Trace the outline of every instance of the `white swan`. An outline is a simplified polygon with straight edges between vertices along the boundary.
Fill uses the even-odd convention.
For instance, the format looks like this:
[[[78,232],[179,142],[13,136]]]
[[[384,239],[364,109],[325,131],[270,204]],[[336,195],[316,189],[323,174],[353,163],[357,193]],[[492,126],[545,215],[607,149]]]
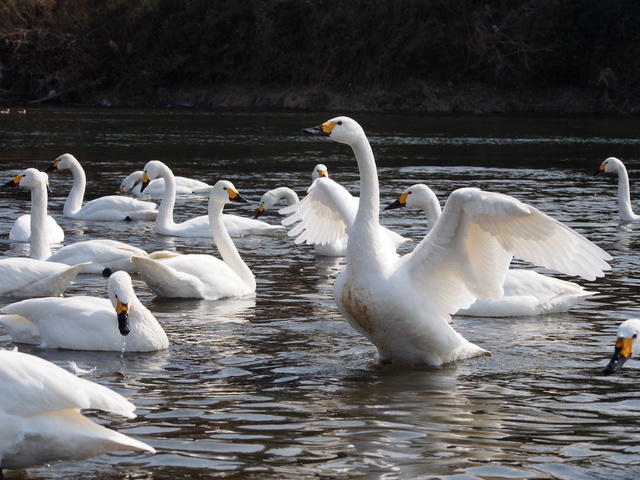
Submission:
[[[615,173],[618,177],[618,193],[619,215],[621,222],[636,222],[640,221],[640,215],[634,214],[631,204],[629,178],[626,168],[622,161],[615,157],[610,157],[605,160],[593,174],[595,176],[604,173]]]
[[[617,333],[617,339],[615,344],[614,353],[608,364],[603,370],[603,375],[609,375],[614,373],[620,369],[626,361],[640,353],[638,345],[635,341],[640,334],[640,319],[633,318],[624,321],[619,327]]]
[[[44,171],[48,172],[65,169],[71,170],[73,177],[73,185],[64,205],[63,216],[79,220],[96,221],[114,221],[130,219],[135,220],[153,220],[157,216],[156,205],[151,202],[146,202],[128,197],[113,195],[105,196],[86,202],[83,206],[83,201],[86,185],[86,175],[78,160],[72,154],[62,154]]]
[[[144,193],[141,192],[142,184],[143,171],[139,170],[133,172],[123,179],[120,185],[119,190],[120,195],[130,194],[136,197],[146,195],[153,197],[163,197],[165,189],[165,182],[164,178],[157,178],[150,182],[148,186],[145,188]],[[175,176],[176,186],[176,195],[203,194],[207,194],[211,191],[211,186],[201,181],[180,176]]]
[[[33,355],[7,350],[0,350],[0,423],[2,430],[0,437],[0,467],[4,469],[17,470],[61,460],[80,460],[113,451],[131,450],[155,453],[155,449],[147,444],[97,424],[83,415],[80,411],[88,409],[115,413],[128,418],[135,418],[135,406],[119,394],[102,385],[80,378],[50,362]]]
[[[163,178],[165,182],[165,193],[162,198],[155,224],[156,232],[163,235],[183,237],[212,237],[208,214],[189,219],[181,223],[175,223],[173,219],[173,212],[176,196],[176,187],[175,178],[169,167],[160,161],[152,160],[145,165],[143,175],[142,192],[146,191],[146,186],[153,180],[157,178]],[[223,214],[222,218],[228,233],[233,237],[237,237],[250,234],[268,234],[282,229],[282,226],[271,225],[265,222],[235,215]]]
[[[151,312],[141,303],[135,294],[129,274],[123,271],[112,273],[108,281],[108,291],[109,299],[87,296],[53,297],[28,299],[8,305],[0,309],[0,324],[4,325],[15,341],[20,343],[35,344],[42,348],[60,348],[78,350],[146,352],[167,349],[169,345],[168,339],[163,329]]]
[[[40,296],[57,296],[62,294],[77,275],[87,263],[78,262],[72,265],[60,263],[44,261],[50,254],[48,239],[39,232],[39,224],[46,222],[46,197],[45,174],[33,168],[26,170],[3,186],[20,186],[31,188],[32,212],[30,216],[31,228],[34,233],[31,240],[31,253],[33,258],[0,258],[0,297],[26,298]]]
[[[451,194],[437,223],[411,253],[399,258],[384,245],[379,226],[379,189],[375,160],[368,140],[360,125],[348,117],[337,117],[305,132],[349,145],[354,151],[361,177],[360,201],[355,220],[350,230],[345,269],[340,272],[334,284],[334,296],[340,310],[352,326],[375,345],[381,362],[396,361],[402,363],[437,365],[491,353],[464,339],[449,323],[451,314],[468,307],[477,299],[500,298],[507,269],[513,256],[570,274],[593,280],[611,267],[605,261],[611,258],[607,253],[574,231],[537,210],[509,196],[467,188],[456,190]]]
[[[256,284],[255,279],[251,271],[241,258],[231,238],[225,228],[222,218],[224,204],[230,202],[246,203],[231,182],[222,180],[216,183],[211,192],[208,208],[211,233],[220,253],[222,260],[209,255],[192,254],[184,255],[170,255],[163,258],[146,258],[138,257],[132,259],[146,283],[158,296],[172,298],[193,298],[214,299],[243,296],[255,292]]]
[[[346,256],[349,231],[355,218],[359,203],[359,199],[353,196],[342,186],[328,177],[327,169],[324,165],[320,164],[314,168],[313,175],[317,176],[307,191],[307,195],[298,203],[279,209],[280,214],[289,215],[280,222],[286,226],[296,225],[287,233],[290,237],[295,237],[295,244],[305,243],[314,245],[318,254],[329,256]],[[390,249],[395,252],[397,246],[409,240],[382,226],[378,226],[382,233],[382,237]]]
[[[563,312],[567,311],[586,298],[597,293],[587,291],[577,284],[546,276],[532,270],[520,269],[509,269],[506,275],[503,287],[504,295],[498,299],[486,300],[477,300],[468,308],[456,312],[461,315],[488,317],[526,316]],[[405,207],[421,209],[426,215],[428,228],[433,228],[441,214],[440,204],[434,192],[425,184],[415,184],[406,189],[397,200],[384,208],[387,210]]]
[[[29,243],[31,234],[31,218],[30,214],[25,214],[17,218],[9,233],[9,239],[12,241]],[[55,219],[51,216],[47,214],[45,226],[47,239],[50,243],[62,243],[64,240],[64,232]],[[47,179],[47,187],[48,185],[48,176],[43,172]]]
[[[76,266],[82,263],[82,273],[101,273],[107,268],[113,271],[118,270],[125,270],[131,273],[136,272],[135,267],[130,260],[131,256],[148,256],[144,250],[119,241],[107,239],[96,239],[79,242],[62,247],[52,254],[50,245],[46,237],[44,227],[47,214],[47,199],[46,174],[35,169],[27,169],[20,175],[14,178],[9,184],[30,188],[32,192],[30,258],[38,260],[47,260],[47,263],[56,263]],[[39,264],[38,269],[49,270],[54,267]],[[25,278],[29,275],[25,272],[21,274]],[[59,293],[51,293],[48,295],[56,295]],[[28,272],[32,275],[36,272]]]
[[[295,191],[288,187],[279,187],[265,192],[261,198],[259,205],[253,218],[257,218],[262,215],[268,210],[282,201],[285,201],[287,206],[296,205],[299,201],[299,197]]]

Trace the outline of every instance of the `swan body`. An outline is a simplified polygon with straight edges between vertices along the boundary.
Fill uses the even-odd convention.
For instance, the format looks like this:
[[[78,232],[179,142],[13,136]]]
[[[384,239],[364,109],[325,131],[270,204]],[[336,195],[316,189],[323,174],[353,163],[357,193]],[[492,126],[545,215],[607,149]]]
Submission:
[[[617,333],[617,339],[615,344],[614,353],[608,364],[603,370],[603,375],[609,375],[618,371],[627,360],[640,354],[640,345],[635,341],[640,333],[640,319],[633,318],[624,321],[619,327]]]
[[[102,385],[80,378],[50,362],[35,356],[16,351],[0,350],[0,423],[2,427],[0,438],[0,469],[22,469],[61,460],[80,460],[117,450],[131,450],[155,453],[155,449],[147,444],[97,424],[81,414],[81,410],[90,409],[114,413],[129,418],[135,418],[135,406],[119,394]]]
[[[145,195],[153,197],[163,197],[165,190],[165,182],[164,178],[157,178],[150,182],[148,186],[145,188],[144,193],[141,192],[142,184],[143,171],[138,170],[133,172],[122,180],[119,189],[120,195],[130,194],[137,197]],[[211,191],[211,186],[201,181],[180,176],[175,176],[176,186],[176,195],[203,194],[207,194]]]
[[[130,219],[135,220],[154,220],[158,213],[155,209],[156,205],[151,202],[146,202],[132,198],[115,195],[104,196],[87,202],[82,205],[86,186],[86,175],[78,160],[72,155],[67,153],[59,156],[45,172],[66,169],[71,170],[73,177],[73,186],[64,204],[63,215],[69,218],[88,221],[118,221]]]
[[[120,270],[112,274],[108,282],[109,299],[87,296],[56,297],[29,299],[8,305],[1,309],[0,324],[5,326],[14,340],[20,343],[35,344],[42,348],[60,348],[78,350],[146,352],[167,349],[169,344],[166,334],[154,316],[136,297],[129,274]]]
[[[169,167],[160,161],[152,160],[146,164],[143,174],[142,191],[146,191],[146,187],[156,178],[163,178],[165,182],[165,192],[162,198],[155,226],[156,232],[162,235],[197,238],[195,237],[211,238],[212,235],[208,215],[199,216],[180,223],[175,223],[173,219],[173,212],[176,195],[176,185],[175,178]],[[259,234],[272,233],[284,227],[272,225],[262,221],[235,215],[223,214],[222,218],[229,236],[236,237],[251,234]]]
[[[567,311],[581,301],[596,293],[587,291],[577,284],[546,276],[532,270],[518,269],[508,269],[503,286],[504,294],[501,298],[486,300],[477,300],[468,308],[456,312],[461,315],[490,317],[527,316],[563,312]],[[441,214],[440,204],[434,192],[425,184],[417,184],[409,187],[401,194],[397,200],[384,209],[391,209],[404,207],[421,209],[426,214],[428,227],[433,228]]]
[[[60,263],[45,261],[51,253],[48,239],[41,230],[40,225],[46,221],[46,174],[32,168],[24,171],[4,186],[19,186],[31,189],[32,212],[30,216],[31,228],[31,258],[7,257],[0,259],[0,296],[6,297],[23,298],[46,296],[57,296],[62,294],[80,271],[89,265],[89,262],[82,261],[71,264]]]
[[[477,299],[485,300],[502,296],[504,279],[513,256],[569,274],[591,279],[602,276],[608,268],[609,255],[579,234],[534,208],[506,195],[482,191],[474,188],[462,188],[451,193],[437,223],[411,253],[400,258],[390,253],[383,240],[379,226],[379,188],[374,156],[366,136],[359,124],[349,117],[337,117],[322,124],[302,131],[349,145],[354,152],[361,178],[360,200],[355,219],[349,231],[346,264],[334,283],[334,296],[338,307],[350,324],[376,347],[380,362],[438,365],[491,353],[470,342],[452,328],[449,322],[452,314],[463,308],[467,308]]]
[[[629,178],[626,168],[622,161],[615,157],[609,157],[604,161],[594,173],[593,176],[605,173],[615,173],[618,177],[618,193],[619,215],[621,222],[636,222],[640,221],[640,215],[634,214],[631,204]]]
[[[298,203],[282,208],[278,212],[288,216],[280,222],[286,226],[294,225],[287,235],[295,238],[295,244],[306,243],[316,245],[316,253],[331,256],[344,256],[347,252],[348,236],[356,215],[359,202],[358,198],[354,197],[342,186],[328,177],[327,170],[324,165],[320,164],[313,170],[319,174],[307,191],[307,195]],[[378,226],[382,233],[382,238],[390,250],[395,253],[397,246],[409,240],[382,226]]]
[[[153,258],[131,258],[145,281],[158,296],[170,298],[193,298],[214,299],[244,296],[255,292],[256,284],[253,274],[241,258],[230,236],[227,232],[222,217],[222,212],[225,202],[247,202],[239,194],[231,182],[221,180],[215,184],[211,192],[208,209],[211,233],[223,260],[207,255],[194,254],[184,255],[152,255]]]

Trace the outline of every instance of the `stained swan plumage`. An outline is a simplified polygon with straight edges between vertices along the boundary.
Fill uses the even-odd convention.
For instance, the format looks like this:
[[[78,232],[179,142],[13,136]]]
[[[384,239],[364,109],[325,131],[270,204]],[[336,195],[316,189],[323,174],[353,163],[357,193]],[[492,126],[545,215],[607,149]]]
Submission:
[[[449,197],[438,222],[412,252],[400,258],[391,254],[384,244],[379,226],[379,188],[375,161],[371,147],[364,132],[358,123],[347,117],[338,117],[303,131],[349,145],[355,154],[361,178],[360,200],[355,219],[349,233],[346,264],[334,283],[334,296],[338,307],[350,324],[376,347],[381,362],[436,365],[491,354],[486,350],[468,341],[449,324],[451,314],[468,307],[477,299],[499,298],[503,293],[504,280],[513,256],[569,274],[593,280],[609,268],[607,253],[577,233],[534,208],[505,195],[468,188],[457,189]]]
[[[500,298],[489,300],[476,300],[469,308],[458,311],[458,314],[483,317],[526,316],[563,312],[567,311],[581,301],[596,293],[587,291],[577,284],[546,276],[532,270],[524,269],[508,269],[503,287],[504,295]],[[440,204],[434,192],[425,184],[416,184],[409,187],[391,204],[384,208],[388,210],[403,207],[420,208],[426,214],[428,227],[433,228],[441,214]]]
[[[2,430],[0,437],[0,465],[2,469],[22,469],[61,460],[80,460],[117,450],[133,450],[155,453],[155,449],[147,444],[97,424],[83,415],[80,410],[89,409],[115,413],[131,419],[135,417],[135,406],[119,394],[102,385],[80,378],[50,362],[33,355],[7,350],[0,350],[0,423]]]
[[[83,204],[83,200],[86,186],[86,175],[78,160],[72,155],[67,153],[58,157],[45,171],[48,172],[65,169],[71,170],[73,177],[73,185],[63,207],[63,215],[70,218],[89,221],[116,221],[129,219],[136,220],[154,220],[158,213],[154,203],[141,201],[133,198],[116,195],[111,195],[97,198]]]
[[[146,352],[166,349],[169,345],[168,339],[163,329],[151,312],[142,304],[135,294],[129,274],[123,271],[112,273],[108,281],[108,291],[109,299],[87,296],[56,297],[29,299],[8,305],[0,309],[0,324],[4,325],[15,341],[20,343],[35,344],[42,348],[59,348],[79,350]]]
[[[230,236],[227,232],[222,217],[222,211],[225,203],[234,202],[243,203],[247,202],[239,194],[231,182],[222,180],[217,182],[211,190],[208,208],[211,233],[220,253],[222,260],[209,255],[193,254],[184,255],[168,254],[163,257],[154,254],[151,258],[132,258],[144,280],[158,296],[172,298],[193,298],[214,299],[243,296],[255,292],[256,284],[255,279],[251,271],[241,258]]]

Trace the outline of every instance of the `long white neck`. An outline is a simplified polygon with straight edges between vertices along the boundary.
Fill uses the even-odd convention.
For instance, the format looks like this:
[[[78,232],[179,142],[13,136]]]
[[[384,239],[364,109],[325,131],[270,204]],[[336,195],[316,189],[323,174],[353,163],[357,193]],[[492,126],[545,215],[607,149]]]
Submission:
[[[208,209],[209,222],[213,237],[222,258],[225,263],[234,270],[246,285],[255,289],[256,284],[254,275],[242,259],[224,225],[222,214],[224,205],[215,199],[212,194],[209,202]]]
[[[41,260],[45,260],[51,256],[51,251],[46,232],[47,214],[47,190],[46,184],[42,183],[31,189],[31,204],[30,227],[31,231],[30,248],[30,258]]]
[[[438,200],[436,196],[431,191],[431,195],[426,195],[422,200],[419,205],[416,205],[416,207],[420,208],[426,216],[428,228],[432,229],[435,225],[439,218],[441,214],[441,208]]]
[[[176,226],[173,217],[173,213],[176,197],[176,182],[175,177],[171,170],[167,166],[163,164],[160,170],[160,176],[165,180],[165,188],[158,211],[158,215],[156,219],[156,227],[160,232],[163,229],[170,229]]]
[[[618,192],[619,212],[620,220],[625,221],[632,221],[640,217],[634,213],[632,209],[630,197],[630,189],[628,173],[625,167],[621,162],[617,169],[618,179]]]
[[[299,202],[299,198],[297,194],[291,188],[285,187],[279,187],[273,190],[275,197],[286,202],[288,206],[293,205]]]
[[[66,216],[72,216],[78,212],[83,206],[83,201],[86,185],[86,175],[81,165],[76,161],[72,161],[70,170],[71,170],[73,178],[73,184],[63,208],[63,214]]]

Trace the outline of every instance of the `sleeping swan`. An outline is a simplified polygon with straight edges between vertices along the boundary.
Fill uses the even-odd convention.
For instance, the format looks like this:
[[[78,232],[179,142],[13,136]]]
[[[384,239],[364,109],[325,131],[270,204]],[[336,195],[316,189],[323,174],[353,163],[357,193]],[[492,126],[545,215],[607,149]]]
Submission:
[[[567,311],[581,301],[596,293],[587,291],[577,284],[546,276],[532,270],[522,269],[509,269],[506,275],[504,285],[504,295],[497,299],[481,301],[477,300],[468,308],[456,312],[462,315],[487,317],[527,316],[563,312]],[[431,189],[426,184],[415,184],[404,191],[397,200],[384,208],[387,210],[405,207],[421,209],[426,214],[428,227],[433,228],[441,214],[440,203]]]
[[[120,185],[119,190],[120,195],[130,194],[137,197],[145,195],[153,197],[162,197],[165,192],[165,180],[162,178],[155,179],[145,188],[144,193],[141,192],[142,184],[143,171],[139,170],[133,172],[123,179]],[[176,195],[203,194],[207,194],[211,191],[211,186],[201,181],[180,176],[175,176],[176,186]]]
[[[154,253],[153,258],[136,257],[132,259],[146,283],[159,297],[176,298],[199,298],[212,300],[229,297],[241,297],[255,292],[256,286],[255,279],[251,271],[241,258],[231,238],[227,232],[222,219],[223,206],[229,202],[243,203],[247,202],[239,194],[231,182],[222,180],[216,183],[212,189],[208,207],[208,215],[211,233],[220,253],[222,260],[209,255],[195,254],[182,255],[169,253],[163,258]]]
[[[77,220],[94,221],[147,220],[153,220],[158,215],[154,203],[141,201],[136,199],[114,195],[105,196],[89,201],[83,205],[83,201],[86,185],[86,175],[78,160],[72,154],[62,154],[44,171],[48,172],[65,169],[71,170],[73,177],[73,185],[64,205],[63,216]]]
[[[151,312],[141,303],[135,294],[129,274],[123,271],[112,273],[108,281],[108,299],[86,296],[56,297],[29,299],[8,305],[0,309],[0,323],[5,327],[16,342],[37,345],[42,348],[60,348],[78,350],[145,352],[167,349],[169,345],[168,339],[163,329]]]
[[[411,253],[399,258],[385,246],[379,226],[379,186],[374,156],[366,135],[358,123],[347,117],[338,117],[303,132],[349,145],[355,154],[361,178],[360,200],[355,219],[349,233],[346,266],[339,274],[334,285],[334,296],[339,308],[350,324],[376,347],[380,362],[438,365],[484,355],[491,355],[488,351],[464,339],[450,324],[451,315],[463,308],[467,308],[477,299],[485,300],[502,297],[504,280],[513,256],[573,275],[593,280],[611,267],[606,262],[611,256],[571,229],[534,208],[506,195],[481,191],[475,188],[462,188],[451,193],[437,223]]]
[[[2,430],[0,437],[0,465],[2,469],[23,469],[62,460],[80,460],[113,451],[132,450],[155,453],[155,449],[147,444],[102,426],[84,416],[80,411],[88,409],[115,413],[130,419],[135,418],[135,406],[119,394],[102,385],[80,378],[50,362],[33,355],[7,350],[0,350],[0,423]]]

